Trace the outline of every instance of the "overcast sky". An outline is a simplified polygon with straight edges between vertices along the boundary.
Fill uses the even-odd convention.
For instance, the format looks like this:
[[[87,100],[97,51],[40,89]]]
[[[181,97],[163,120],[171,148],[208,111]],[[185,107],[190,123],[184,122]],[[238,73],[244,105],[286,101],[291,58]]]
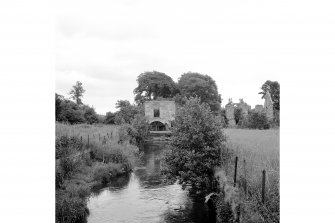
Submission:
[[[252,0],[254,1],[203,1],[199,3],[195,1],[159,1],[155,0],[135,1],[82,1],[57,1],[56,34],[56,92],[67,97],[72,85],[78,80],[82,82],[86,91],[83,100],[85,104],[93,105],[99,114],[104,114],[108,111],[115,111],[115,102],[120,99],[134,100],[133,90],[137,85],[136,78],[141,72],[154,70],[166,73],[176,81],[183,73],[191,71],[209,75],[215,80],[223,100],[223,106],[228,102],[228,98],[232,98],[235,103],[241,98],[253,107],[257,104],[264,104],[259,94],[261,85],[267,80],[275,80],[280,82],[280,75],[293,71],[287,69],[297,55],[297,49],[301,48],[301,43],[306,43],[304,30],[307,24],[299,24],[300,20],[294,14],[301,6],[290,5],[286,2]],[[304,35],[297,36],[298,32]]]

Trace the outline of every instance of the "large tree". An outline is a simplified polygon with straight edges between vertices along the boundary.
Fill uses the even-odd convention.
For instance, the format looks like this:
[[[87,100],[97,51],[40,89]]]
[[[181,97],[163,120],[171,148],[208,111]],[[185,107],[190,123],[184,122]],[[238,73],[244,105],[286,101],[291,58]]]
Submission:
[[[178,82],[178,87],[180,91],[181,96],[189,98],[190,97],[195,97],[195,96],[199,97],[202,103],[206,103],[210,106],[211,110],[217,113],[220,111],[221,103],[221,96],[218,92],[217,86],[214,80],[210,76],[191,72],[183,74],[180,78]]]
[[[214,177],[214,168],[220,165],[220,154],[224,145],[223,143],[225,139],[222,130],[220,121],[213,115],[208,105],[200,102],[199,98],[191,98],[186,100],[186,104],[178,110],[175,119],[175,125],[173,128],[171,142],[171,150],[168,150],[164,160],[166,165],[164,171],[168,177],[168,179],[179,179],[179,183],[191,186],[191,193],[203,194],[215,191],[217,188],[216,181]]]
[[[268,80],[262,85],[261,90],[263,91],[258,94],[262,94],[262,98],[264,98],[266,91],[269,91],[271,98],[273,102],[273,107],[274,109],[279,111],[280,109],[280,84],[276,81],[272,81]]]
[[[129,101],[127,100],[118,100],[116,104],[116,108],[119,109],[118,111],[114,113],[115,115],[115,123],[118,124],[126,123],[130,124],[134,118],[136,114],[139,114],[140,112],[140,108],[139,106],[131,105]]]
[[[153,71],[151,72],[145,72],[139,75],[137,79],[138,86],[134,89],[135,99],[136,103],[141,103],[145,101],[146,100],[157,99],[157,97],[169,98],[174,96],[176,94],[177,90],[176,84],[171,77],[163,73],[157,71]]]
[[[83,94],[85,91],[83,87],[81,82],[79,81],[78,80],[74,86],[73,86],[71,91],[69,93],[72,99],[76,101],[77,105],[79,105],[83,104],[81,100],[81,99],[83,96]]]

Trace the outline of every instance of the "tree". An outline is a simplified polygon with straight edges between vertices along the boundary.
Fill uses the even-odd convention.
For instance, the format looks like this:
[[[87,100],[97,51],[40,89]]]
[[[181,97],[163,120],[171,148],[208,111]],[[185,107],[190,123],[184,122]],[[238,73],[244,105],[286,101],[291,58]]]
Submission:
[[[222,132],[220,120],[215,117],[207,104],[201,103],[200,99],[191,97],[189,100],[187,100],[185,105],[178,110],[175,119],[175,124],[173,128],[171,140],[171,147],[164,158],[165,164],[164,173],[167,175],[168,179],[179,179],[179,183],[192,186],[191,187],[190,193],[202,194],[215,191],[217,183],[214,177],[214,168],[220,165],[220,156],[225,139]]]
[[[267,119],[266,115],[264,112],[260,112],[252,111],[248,114],[247,119],[247,121],[246,125],[248,128],[255,129],[269,129],[269,123]]]
[[[131,105],[129,101],[127,100],[118,100],[115,107],[119,109],[119,111],[115,112],[115,123],[117,124],[121,124],[125,123],[130,124],[134,118],[136,114],[140,113],[139,109],[137,106]]]
[[[127,100],[118,100],[115,106],[118,110],[119,109],[125,108],[131,106],[130,102]]]
[[[78,81],[75,83],[77,84],[72,87],[73,88],[69,93],[72,99],[76,101],[77,105],[79,105],[83,104],[81,100],[82,96],[83,98],[83,94],[85,91],[83,88],[82,83],[79,81]]]
[[[261,94],[263,99],[267,91],[269,91],[271,98],[273,102],[273,107],[274,109],[279,111],[280,109],[280,84],[276,81],[272,81],[268,80],[262,85],[261,90],[263,91],[258,93]]]
[[[163,73],[157,71],[153,71],[151,72],[145,72],[139,75],[137,79],[138,86],[134,89],[135,99],[135,100],[138,104],[142,103],[146,100],[156,99],[158,97],[169,98],[174,96],[177,92],[177,88],[176,84],[171,77]]]
[[[197,73],[188,72],[188,73],[183,74],[180,78],[178,82],[178,87],[180,91],[182,98],[186,96],[187,98],[196,96],[199,97],[202,103],[207,103],[212,111],[216,113],[219,113],[221,106],[221,96],[218,92],[217,86],[214,80],[210,76]]]
[[[104,124],[115,124],[115,113],[109,112],[107,112],[105,117]]]
[[[84,105],[82,109],[83,109],[84,113],[83,115],[85,119],[88,124],[98,123],[99,121],[99,119],[97,113],[96,113],[94,108],[86,105]]]
[[[234,113],[235,121],[238,126],[239,122],[243,120],[242,108],[236,107],[235,106]]]

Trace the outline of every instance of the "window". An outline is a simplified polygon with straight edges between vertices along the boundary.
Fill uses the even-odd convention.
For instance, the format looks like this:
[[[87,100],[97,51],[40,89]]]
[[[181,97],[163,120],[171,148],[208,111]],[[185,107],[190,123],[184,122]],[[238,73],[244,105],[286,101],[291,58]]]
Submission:
[[[159,109],[154,109],[154,117],[160,117],[160,113]]]

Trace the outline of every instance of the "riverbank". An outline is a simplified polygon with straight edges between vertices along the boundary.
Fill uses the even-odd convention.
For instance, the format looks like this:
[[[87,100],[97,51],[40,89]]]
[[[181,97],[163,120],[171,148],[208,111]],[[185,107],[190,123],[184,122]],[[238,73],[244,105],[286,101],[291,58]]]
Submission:
[[[135,165],[136,159],[139,153],[138,148],[127,141],[119,141],[117,127],[104,125],[100,126],[88,125],[73,125],[73,126],[57,123],[56,126],[56,222],[85,222],[89,211],[87,207],[87,198],[95,187],[101,187],[116,179],[117,177],[129,174]]]

